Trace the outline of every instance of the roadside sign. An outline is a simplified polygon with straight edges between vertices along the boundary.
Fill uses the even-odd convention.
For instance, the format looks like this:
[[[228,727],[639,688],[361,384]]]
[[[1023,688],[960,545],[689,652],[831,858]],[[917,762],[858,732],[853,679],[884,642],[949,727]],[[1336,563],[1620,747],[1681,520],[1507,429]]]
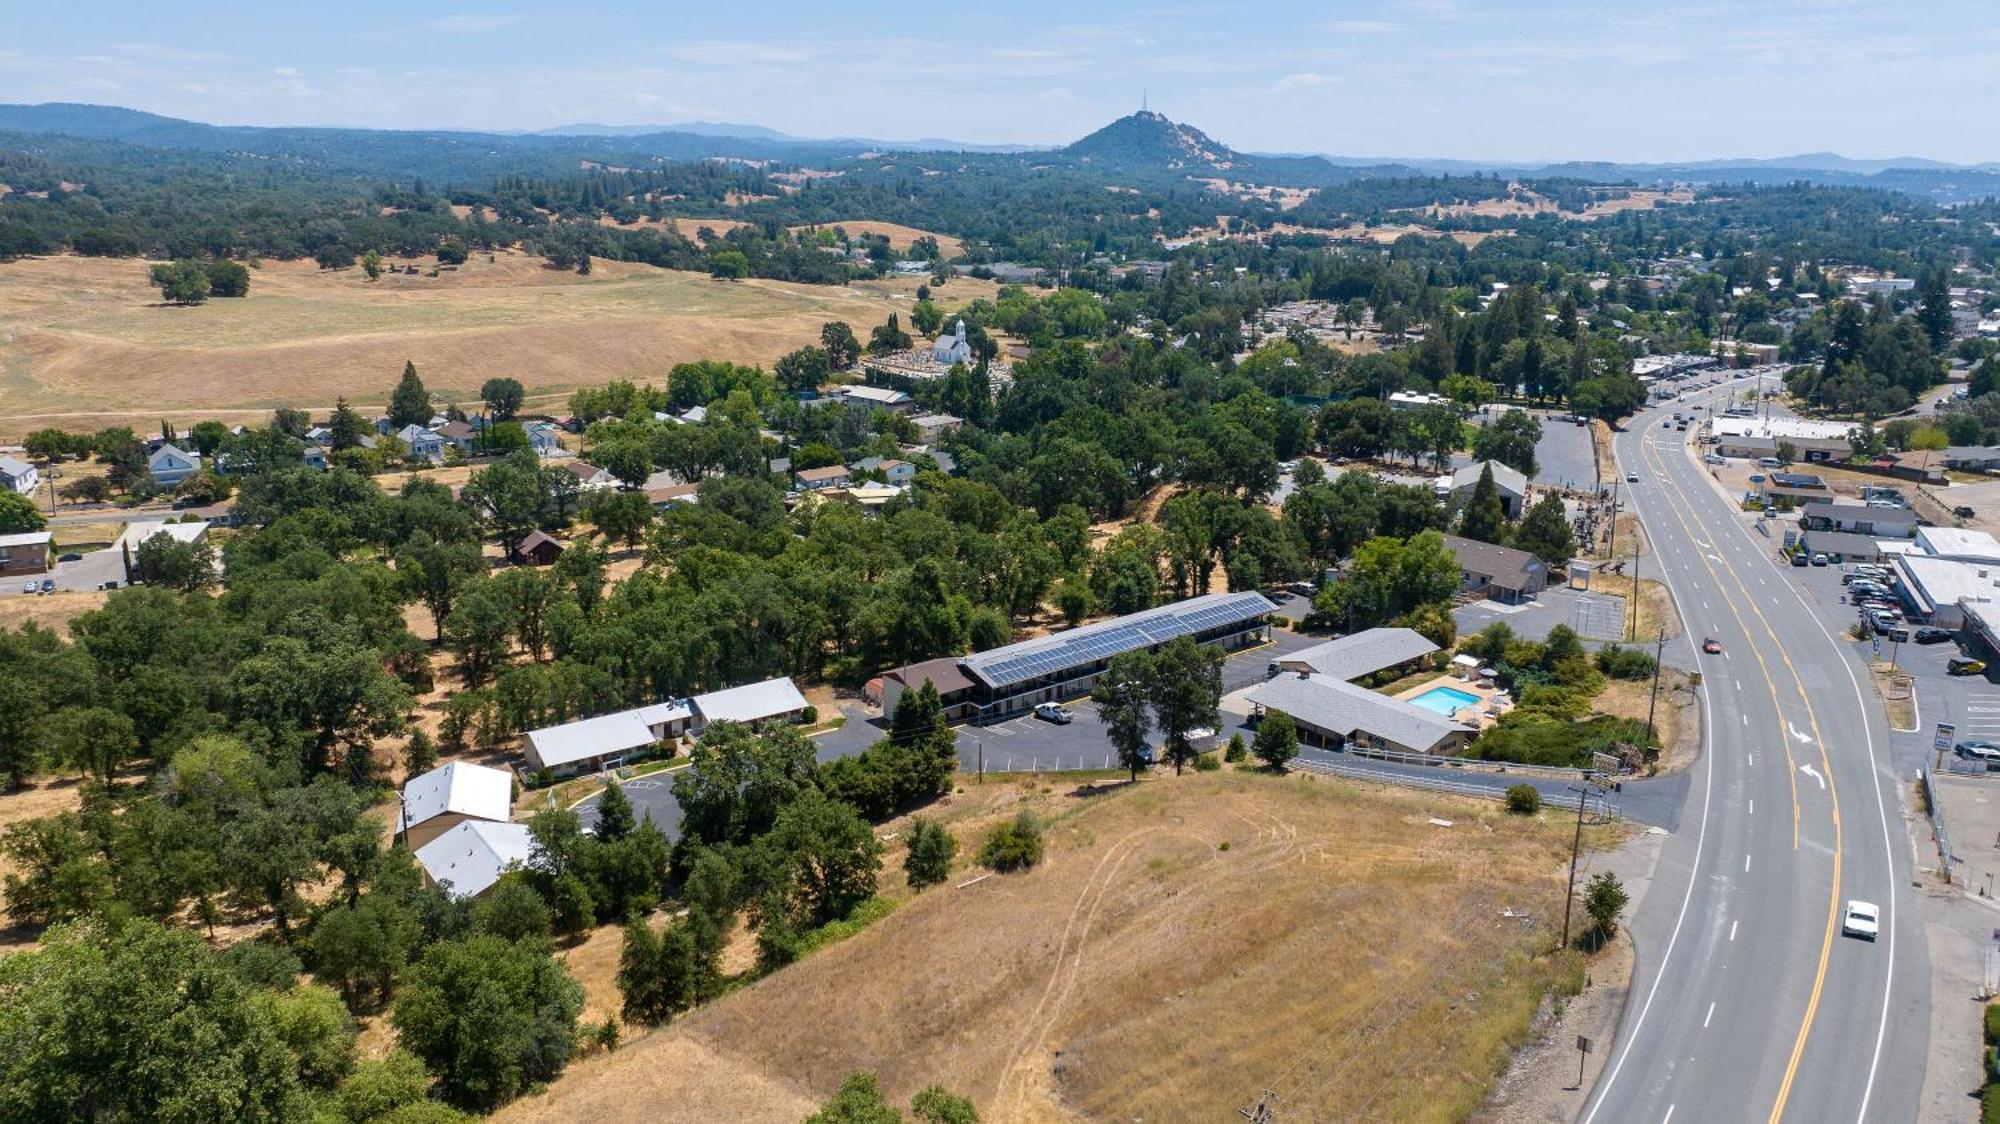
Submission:
[[[1934,741],[1934,750],[1941,752],[1952,748],[1955,738],[1955,725],[1948,723],[1937,723]]]
[[[1593,1045],[1591,1039],[1585,1036],[1579,1035],[1577,1038],[1577,1047],[1581,1053],[1590,1053]]]

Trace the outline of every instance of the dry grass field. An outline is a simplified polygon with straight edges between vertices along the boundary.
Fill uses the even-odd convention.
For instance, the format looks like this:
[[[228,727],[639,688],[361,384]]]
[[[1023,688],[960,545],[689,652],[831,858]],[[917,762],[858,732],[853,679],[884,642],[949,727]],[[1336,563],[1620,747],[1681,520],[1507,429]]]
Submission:
[[[619,1049],[576,1064],[547,1091],[501,1113],[516,1121],[698,1119],[797,1121],[855,1069],[872,1068],[899,1102],[934,1080],[974,1098],[985,1121],[1229,1120],[1265,1086],[1279,1091],[1286,1120],[1461,1120],[1482,1101],[1548,988],[1562,975],[1581,982],[1574,960],[1540,957],[1554,940],[1568,839],[1561,822],[1508,818],[1496,805],[1325,779],[1227,771],[1091,789],[1068,777],[969,785],[936,810],[971,853],[988,827],[1029,806],[1049,820],[1047,859],[1033,872],[981,879],[966,859],[948,883],[913,897],[902,887],[898,849],[886,856],[885,892],[902,906],[862,933]]]
[[[505,254],[433,278],[398,273],[370,284],[358,269],[326,273],[307,263],[267,262],[254,271],[250,296],[188,308],[162,307],[140,261],[59,257],[15,262],[0,268],[0,440],[49,424],[81,429],[128,422],[151,427],[163,414],[183,427],[204,417],[247,422],[282,404],[325,411],[342,394],[366,409],[382,404],[405,360],[413,360],[432,390],[470,402],[486,378],[512,375],[527,385],[531,402],[556,403],[573,388],[623,378],[660,383],[673,363],[704,358],[764,363],[815,339],[823,321],[847,320],[861,337],[893,311],[908,310],[916,279],[820,286],[757,280],[738,282],[615,262],[600,262],[589,277],[544,268],[538,258]],[[994,285],[958,278],[937,294],[949,307],[994,293]]]
[[[957,257],[962,251],[962,241],[952,236],[892,223],[867,220],[856,220],[817,224],[822,228],[839,227],[851,237],[866,235],[881,235],[888,238],[892,247],[899,251],[906,249],[918,237],[930,237],[936,240],[943,255],[947,258]],[[791,227],[794,232],[813,229],[809,226]]]

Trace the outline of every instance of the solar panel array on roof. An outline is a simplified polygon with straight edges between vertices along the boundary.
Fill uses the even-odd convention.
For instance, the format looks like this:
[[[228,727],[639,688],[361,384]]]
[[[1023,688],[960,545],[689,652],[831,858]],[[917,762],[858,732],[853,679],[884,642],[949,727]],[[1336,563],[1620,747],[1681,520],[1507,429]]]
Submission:
[[[1047,637],[1041,637],[970,656],[964,661],[966,668],[992,687],[1005,687],[1104,660],[1123,653],[1157,645],[1183,635],[1196,635],[1223,626],[1252,620],[1275,610],[1275,606],[1257,592],[1207,595]]]

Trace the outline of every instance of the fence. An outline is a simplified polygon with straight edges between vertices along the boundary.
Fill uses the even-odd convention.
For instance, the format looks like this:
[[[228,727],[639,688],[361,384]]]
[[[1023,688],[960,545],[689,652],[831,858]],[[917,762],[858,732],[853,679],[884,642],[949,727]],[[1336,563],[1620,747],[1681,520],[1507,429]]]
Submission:
[[[1931,770],[1920,770],[1919,775],[1934,841],[1940,855],[1941,867],[1947,883],[1955,884],[1953,865],[1955,861],[1938,795]]]
[[[1350,745],[1340,751],[1350,756],[1378,759],[1394,763],[1482,773],[1516,773],[1573,783],[1582,783],[1591,771],[1567,767],[1545,766],[1469,758],[1447,757]]]

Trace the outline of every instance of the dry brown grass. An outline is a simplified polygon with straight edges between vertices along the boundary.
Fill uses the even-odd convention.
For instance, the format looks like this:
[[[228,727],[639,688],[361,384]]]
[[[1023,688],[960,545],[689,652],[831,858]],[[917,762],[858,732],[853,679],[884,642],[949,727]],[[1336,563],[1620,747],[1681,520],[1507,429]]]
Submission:
[[[141,261],[60,257],[19,261],[0,269],[0,438],[14,438],[46,424],[84,430],[125,423],[152,429],[163,415],[183,428],[202,418],[249,422],[284,404],[324,412],[342,395],[364,410],[381,405],[406,359],[414,361],[429,387],[446,399],[471,402],[484,379],[503,373],[523,380],[532,401],[555,404],[573,388],[622,378],[660,383],[676,362],[706,358],[765,364],[815,338],[823,321],[846,320],[862,336],[893,311],[906,311],[918,278],[823,287],[761,280],[735,282],[623,263],[598,262],[589,277],[548,269],[532,256],[501,254],[434,277],[395,274],[370,284],[359,270],[320,271],[310,263],[267,262],[254,272],[250,296],[191,308],[161,307]],[[948,308],[997,291],[992,284],[961,277],[937,293]]]
[[[893,223],[863,220],[816,224],[819,229],[841,228],[852,238],[867,235],[881,235],[888,238],[893,249],[906,250],[918,237],[929,237],[937,240],[941,253],[947,258],[955,258],[963,252],[962,242],[956,237]],[[812,224],[790,228],[795,232],[816,229]]]
[[[1662,671],[1657,707],[1651,709],[1661,748],[1661,767],[1668,770],[1691,759],[1698,748],[1700,717],[1695,695],[1687,689],[1685,673],[1672,669]],[[1643,722],[1647,719],[1652,695],[1651,678],[1637,681],[1612,680],[1592,702],[1594,709],[1602,713]]]
[[[1493,805],[1330,780],[1229,772],[1114,786],[1095,795],[1022,782],[969,787],[935,810],[970,852],[988,827],[1027,805],[1050,819],[1048,858],[1035,871],[967,884],[973,869],[912,899],[872,928],[606,1056],[579,1063],[544,1095],[518,1102],[501,1115],[515,1120],[656,1119],[667,1104],[682,1118],[794,1121],[856,1069],[873,1068],[898,1101],[935,1080],[972,1097],[987,1121],[1226,1119],[1267,1085],[1280,1090],[1288,1119],[1460,1119],[1479,1104],[1557,972],[1545,952],[1560,905],[1566,836],[1560,824],[1506,817]],[[885,893],[903,898],[899,875],[886,876]]]
[[[30,623],[37,624],[67,638],[69,621],[102,606],[110,595],[106,591],[88,591],[62,592],[33,596],[11,594],[0,598],[0,631],[11,631]]]

